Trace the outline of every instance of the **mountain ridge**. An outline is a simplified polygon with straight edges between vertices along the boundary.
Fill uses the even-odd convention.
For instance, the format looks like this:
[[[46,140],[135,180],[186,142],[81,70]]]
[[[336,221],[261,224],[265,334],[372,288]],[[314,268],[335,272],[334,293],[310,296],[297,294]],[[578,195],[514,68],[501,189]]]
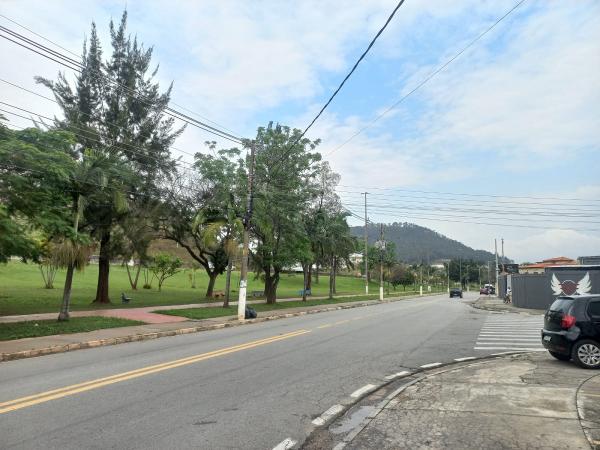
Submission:
[[[485,250],[474,249],[456,240],[447,237],[431,229],[407,222],[395,222],[390,224],[384,224],[384,236],[386,241],[394,242],[396,246],[396,256],[398,260],[408,263],[431,262],[441,259],[470,259],[484,263],[495,260],[495,255]],[[368,241],[371,246],[380,238],[380,224],[368,224]],[[355,226],[351,228],[351,233],[360,239],[364,239],[364,226]]]

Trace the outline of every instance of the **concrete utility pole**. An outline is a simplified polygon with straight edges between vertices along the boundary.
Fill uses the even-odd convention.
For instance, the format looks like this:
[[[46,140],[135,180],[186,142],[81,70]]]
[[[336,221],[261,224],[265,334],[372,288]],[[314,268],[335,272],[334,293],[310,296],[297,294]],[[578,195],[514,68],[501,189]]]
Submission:
[[[497,244],[497,240],[495,237],[494,241],[495,245],[495,269],[496,273],[495,278],[495,287],[496,295],[499,295],[498,288],[498,276],[499,278],[498,271],[498,255]]]
[[[367,203],[367,197],[368,191],[361,194],[364,195],[365,215],[364,237],[365,245],[364,257],[365,259],[364,264],[365,262],[365,292],[368,296],[369,291],[368,270],[368,226]]]
[[[247,291],[247,279],[249,247],[249,229],[252,212],[253,196],[253,184],[254,172],[255,150],[256,142],[252,141],[250,152],[250,159],[248,173],[248,189],[246,206],[246,210],[243,223],[244,227],[243,238],[243,246],[239,287],[238,308],[238,320],[245,320],[246,299]]]
[[[420,268],[420,296],[424,295],[423,294],[423,261],[421,261]]]
[[[383,277],[383,267],[385,246],[384,237],[383,222],[380,226],[380,277],[379,300],[383,301],[384,296]]]
[[[449,294],[450,290],[450,268],[451,260],[448,261],[447,270],[447,291]]]
[[[502,256],[502,271],[504,274],[505,270],[505,266],[504,251],[504,240],[505,239],[501,238],[501,242]]]
[[[491,280],[490,269],[490,261],[488,261],[487,264],[488,274],[487,279],[487,283],[489,284]]]
[[[459,258],[459,280],[461,291],[463,287],[462,272],[462,260],[463,259]]]

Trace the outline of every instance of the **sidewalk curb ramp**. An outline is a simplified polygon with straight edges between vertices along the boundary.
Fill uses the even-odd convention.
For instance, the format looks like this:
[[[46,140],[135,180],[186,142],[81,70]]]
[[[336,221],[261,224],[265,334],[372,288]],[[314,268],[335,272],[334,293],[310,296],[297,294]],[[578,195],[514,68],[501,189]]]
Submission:
[[[372,389],[357,398],[349,396],[339,404],[335,414],[328,415],[324,421],[314,422],[307,430],[306,437],[297,448],[310,450],[321,447],[319,440],[329,436],[328,427],[347,414],[351,409],[359,404],[368,397],[374,396],[379,398],[360,422],[356,423],[351,429],[346,430],[341,442],[338,438],[336,446],[327,446],[333,450],[341,450],[351,443],[379,414],[391,402],[407,388],[424,380],[429,377],[499,359],[506,359],[520,355],[536,355],[536,352],[518,351],[508,351],[489,355],[474,357],[458,358],[450,362],[426,364],[417,368],[408,370],[384,377],[385,381],[373,385]],[[590,376],[580,383],[576,393],[576,410],[580,425],[584,434],[588,441],[592,450],[600,450],[600,408],[590,405],[595,405],[595,401],[590,402],[591,398],[586,398],[585,386],[592,384],[593,392],[597,392],[600,387],[600,373],[591,372]],[[401,380],[405,381],[385,395],[379,391]]]
[[[282,312],[263,317],[241,321],[233,318],[226,322],[179,329],[121,336],[115,338],[99,339],[35,349],[13,352],[0,353],[0,362],[22,359],[66,352],[83,349],[114,345],[131,342],[145,341],[164,337],[188,334],[246,325],[268,321],[338,310],[372,306],[418,298],[421,296],[417,295],[386,299],[382,301],[374,300],[360,301],[350,304],[318,308],[290,313]],[[437,293],[432,295],[441,295],[445,293]]]

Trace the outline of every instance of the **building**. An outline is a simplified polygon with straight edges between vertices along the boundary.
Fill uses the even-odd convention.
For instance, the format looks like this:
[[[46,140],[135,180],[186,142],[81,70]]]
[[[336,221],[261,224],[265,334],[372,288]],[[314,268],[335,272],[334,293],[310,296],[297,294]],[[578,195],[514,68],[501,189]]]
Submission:
[[[579,264],[584,265],[600,265],[600,256],[581,256],[577,259]]]
[[[551,267],[560,266],[579,265],[578,261],[565,257],[561,256],[547,259],[533,264],[525,264],[519,266],[519,273],[524,274],[541,274],[545,273],[546,269]]]

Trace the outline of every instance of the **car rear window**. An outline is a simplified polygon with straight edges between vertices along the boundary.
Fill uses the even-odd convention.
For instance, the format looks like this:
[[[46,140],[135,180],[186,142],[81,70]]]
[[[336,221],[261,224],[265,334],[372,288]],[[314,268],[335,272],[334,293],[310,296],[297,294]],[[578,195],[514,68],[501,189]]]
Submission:
[[[571,299],[560,298],[555,300],[552,304],[550,308],[551,311],[557,311],[561,312],[566,313],[569,311],[572,306],[575,300]]]

